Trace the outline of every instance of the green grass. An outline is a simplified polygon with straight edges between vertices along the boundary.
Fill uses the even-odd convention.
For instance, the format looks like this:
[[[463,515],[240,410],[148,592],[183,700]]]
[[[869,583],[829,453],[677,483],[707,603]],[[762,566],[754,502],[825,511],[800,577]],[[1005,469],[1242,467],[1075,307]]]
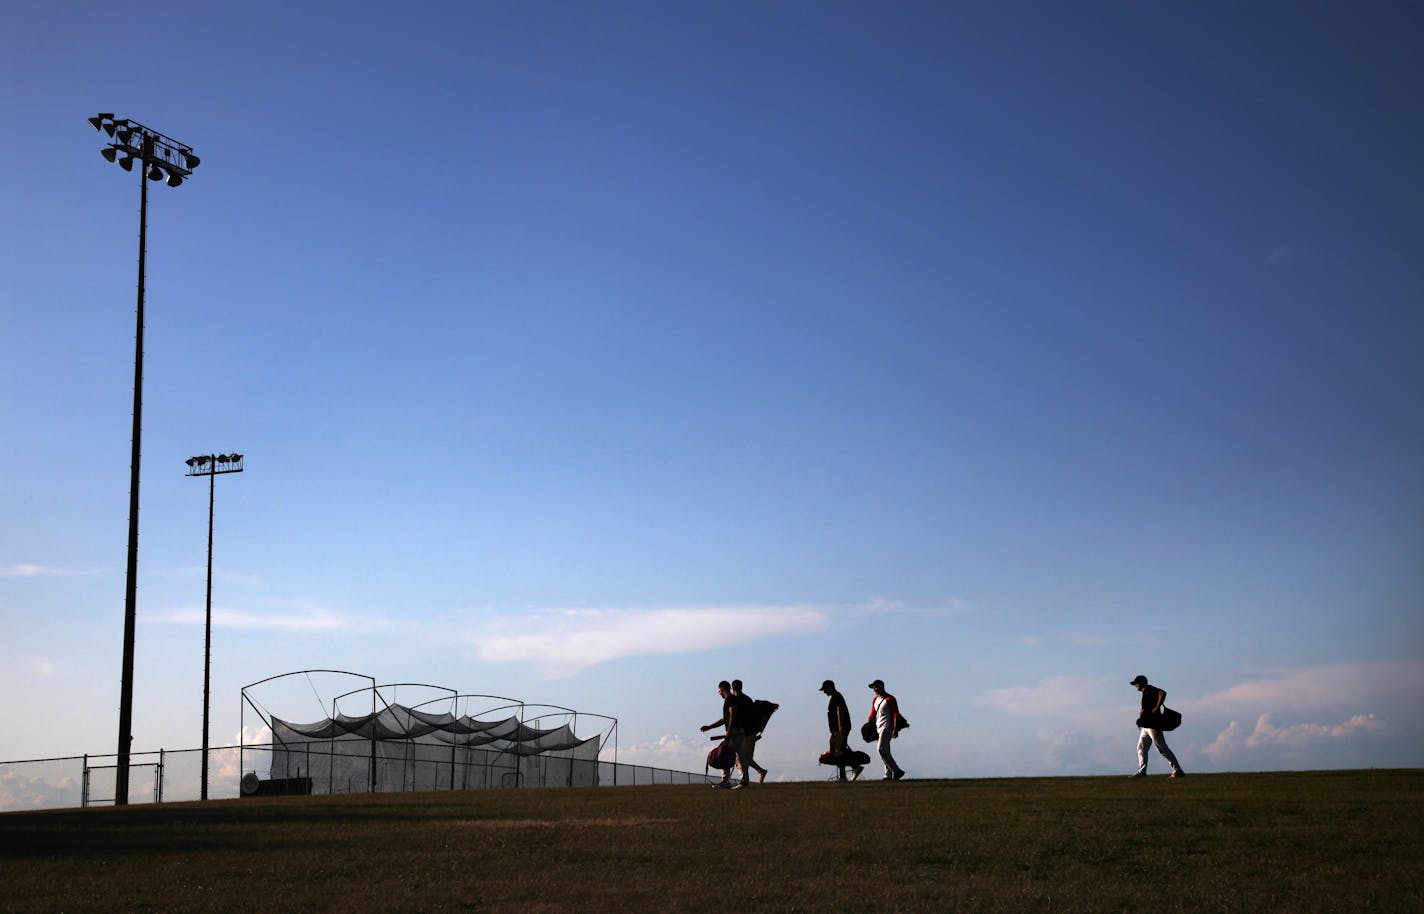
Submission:
[[[729,792],[691,786],[256,799],[116,808],[0,814],[0,910],[227,910],[769,911],[1241,911],[1424,911],[1424,770],[1396,771],[1195,775],[1186,779],[1068,778],[776,784]]]

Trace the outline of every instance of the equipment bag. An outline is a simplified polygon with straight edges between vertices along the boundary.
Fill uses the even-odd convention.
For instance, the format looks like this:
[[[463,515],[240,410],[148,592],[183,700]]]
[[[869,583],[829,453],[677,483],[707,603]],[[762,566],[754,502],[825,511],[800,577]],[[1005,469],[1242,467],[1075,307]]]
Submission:
[[[732,768],[736,762],[735,752],[729,742],[724,741],[709,751],[706,762],[707,767],[726,771]]]
[[[1178,712],[1165,706],[1157,713],[1143,712],[1137,720],[1137,726],[1147,729],[1153,729],[1165,732],[1177,729],[1182,721],[1182,715]]]
[[[847,750],[839,754],[828,752],[822,753],[817,761],[821,764],[836,766],[864,766],[870,764],[870,756],[861,750]]]
[[[765,700],[755,700],[752,705],[753,709],[749,720],[744,728],[748,733],[759,734],[765,729],[773,713],[779,709],[779,704]]]

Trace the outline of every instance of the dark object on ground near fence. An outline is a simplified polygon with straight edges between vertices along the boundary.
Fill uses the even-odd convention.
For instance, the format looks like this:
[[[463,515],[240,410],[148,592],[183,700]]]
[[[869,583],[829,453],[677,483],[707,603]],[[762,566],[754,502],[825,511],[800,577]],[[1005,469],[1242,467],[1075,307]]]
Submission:
[[[1165,732],[1177,729],[1182,724],[1182,716],[1179,712],[1164,706],[1159,713],[1144,713],[1137,719],[1137,725],[1142,728],[1159,730]]]
[[[268,779],[261,779],[253,772],[249,772],[241,779],[241,796],[312,795],[313,781],[311,777],[295,777]]]

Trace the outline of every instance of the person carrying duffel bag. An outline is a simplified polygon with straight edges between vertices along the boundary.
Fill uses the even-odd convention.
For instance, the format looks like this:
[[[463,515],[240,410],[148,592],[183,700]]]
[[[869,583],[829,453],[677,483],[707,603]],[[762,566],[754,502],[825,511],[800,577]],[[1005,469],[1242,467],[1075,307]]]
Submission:
[[[1129,683],[1141,693],[1140,712],[1136,723],[1140,730],[1138,745],[1138,770],[1132,777],[1146,777],[1149,750],[1155,745],[1160,755],[1171,765],[1171,778],[1181,778],[1186,776],[1163,736],[1164,731],[1175,729],[1181,723],[1181,714],[1165,707],[1166,691],[1150,684],[1144,675],[1138,675]]]

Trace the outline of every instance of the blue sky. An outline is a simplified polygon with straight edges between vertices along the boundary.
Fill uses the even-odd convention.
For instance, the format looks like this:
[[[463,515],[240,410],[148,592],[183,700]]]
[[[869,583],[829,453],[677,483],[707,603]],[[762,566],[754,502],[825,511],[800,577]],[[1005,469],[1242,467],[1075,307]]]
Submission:
[[[248,470],[217,481],[213,741],[236,740],[241,686],[291,669],[334,668],[617,715],[622,760],[700,769],[720,677],[784,705],[758,754],[776,777],[820,777],[825,677],[868,713],[868,680],[883,677],[915,724],[896,752],[912,776],[1115,773],[1134,767],[1135,673],[1162,684],[1187,718],[1172,745],[1188,771],[1411,765],[1424,756],[1424,415],[1422,13],[1412,4],[643,3],[201,4],[162,15],[104,3],[5,3],[0,163],[12,177],[0,235],[0,673],[0,759],[114,751],[124,590],[137,210],[136,179],[104,162],[87,116],[109,110],[191,143],[204,161],[182,188],[150,187],[135,749],[199,744],[207,485],[183,476],[188,455],[240,450]]]

